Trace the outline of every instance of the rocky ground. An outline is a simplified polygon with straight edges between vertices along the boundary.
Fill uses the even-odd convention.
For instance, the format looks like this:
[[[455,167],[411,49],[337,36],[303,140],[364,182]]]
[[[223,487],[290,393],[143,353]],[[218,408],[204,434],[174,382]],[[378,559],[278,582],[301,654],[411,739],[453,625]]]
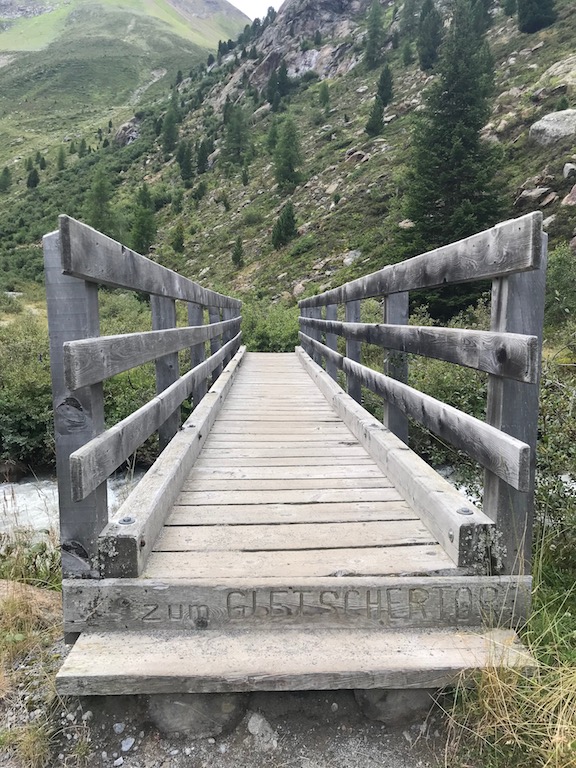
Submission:
[[[105,700],[98,697],[62,700],[54,696],[53,675],[67,652],[61,640],[46,651],[33,653],[14,667],[16,685],[0,704],[0,724],[15,733],[22,725],[47,724],[53,733],[49,755],[45,755],[45,762],[22,759],[23,749],[0,744],[0,768],[38,768],[45,766],[83,766],[87,768],[122,766],[129,768],[239,768],[371,768],[434,768],[444,763],[444,741],[442,718],[438,709],[427,715],[423,713],[395,728],[365,718],[351,691],[282,693],[260,693],[249,696],[247,711],[231,734],[194,739],[177,732],[165,737],[148,721],[145,702],[129,696]],[[35,748],[39,758],[43,748],[41,738]]]

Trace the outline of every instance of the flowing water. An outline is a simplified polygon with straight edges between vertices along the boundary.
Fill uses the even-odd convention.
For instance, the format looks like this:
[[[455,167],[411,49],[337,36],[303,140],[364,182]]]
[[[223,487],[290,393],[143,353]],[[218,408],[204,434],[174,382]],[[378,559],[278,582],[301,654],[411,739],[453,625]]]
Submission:
[[[28,527],[38,531],[58,531],[58,493],[56,480],[52,478],[31,476],[15,483],[0,483],[0,533],[10,531],[17,527]],[[121,474],[108,480],[108,505],[110,514],[114,512],[141,478],[145,472],[140,471],[133,473]]]

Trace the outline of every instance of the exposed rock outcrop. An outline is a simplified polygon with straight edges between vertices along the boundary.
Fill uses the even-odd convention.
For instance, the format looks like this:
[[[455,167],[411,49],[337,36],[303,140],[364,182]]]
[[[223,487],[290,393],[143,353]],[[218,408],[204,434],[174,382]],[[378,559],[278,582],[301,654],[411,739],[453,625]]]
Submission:
[[[561,111],[550,113],[532,125],[530,129],[530,137],[538,143],[545,146],[552,144],[564,138],[572,136],[576,136],[576,109],[569,109]]]

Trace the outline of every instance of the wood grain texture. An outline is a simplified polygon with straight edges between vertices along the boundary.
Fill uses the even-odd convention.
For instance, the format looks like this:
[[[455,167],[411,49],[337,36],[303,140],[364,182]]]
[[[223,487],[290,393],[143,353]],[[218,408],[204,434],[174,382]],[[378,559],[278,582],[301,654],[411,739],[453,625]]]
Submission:
[[[439,544],[431,545],[422,545],[337,549],[245,552],[228,551],[224,557],[217,557],[211,552],[197,552],[191,557],[189,553],[177,552],[154,552],[150,555],[143,578],[205,578],[222,579],[251,578],[255,574],[262,578],[275,577],[291,578],[316,576],[413,575],[441,572],[458,572],[451,560]]]
[[[409,292],[402,292],[386,296],[383,300],[383,321],[388,326],[407,326],[409,319]],[[402,410],[384,399],[382,403],[383,412],[382,418],[383,424],[404,443],[408,445],[408,417]],[[408,380],[408,358],[406,354],[390,348],[384,348],[384,359],[383,372],[390,377],[407,384]]]
[[[204,310],[201,305],[188,302],[187,307],[188,326],[197,327],[204,325]],[[191,361],[191,369],[205,361],[205,340],[201,338],[198,342],[193,344],[190,349]],[[192,390],[192,400],[195,408],[207,392],[207,381],[205,380],[198,383]]]
[[[66,631],[178,629],[188,631],[251,628],[258,631],[272,627],[351,628],[386,630],[456,627],[517,627],[527,619],[532,579],[528,577],[427,576],[423,577],[404,576],[401,580],[394,577],[315,578],[277,579],[237,579],[233,584],[227,581],[174,579],[170,580],[106,579],[79,584],[75,579],[63,583],[63,594]]]
[[[236,350],[241,342],[239,334],[217,353],[183,376],[174,384],[138,410],[77,450],[70,457],[70,472],[72,480],[72,492],[74,500],[79,500],[85,497],[116,470],[168,417],[183,400],[187,398],[197,382],[207,377],[221,362],[228,350]]]
[[[345,501],[350,503],[372,501],[399,501],[403,498],[391,484],[387,487],[365,488],[358,488],[356,484],[351,483],[348,488],[316,489],[312,488],[306,489],[301,488],[278,490],[240,490],[188,491],[182,492],[177,501],[178,505],[217,505],[230,504],[234,505],[278,503],[287,504],[322,504],[328,502],[338,502]]]
[[[156,384],[156,393],[160,394],[179,380],[180,376],[178,352],[171,352],[157,358],[155,362]],[[176,303],[174,299],[158,296],[150,296],[153,331],[176,328]],[[163,450],[178,431],[181,423],[180,403],[158,428],[159,449]]]
[[[331,356],[339,369],[353,373],[360,382],[370,390],[383,397],[428,429],[458,449],[464,451],[473,459],[518,490],[527,490],[530,477],[530,446],[473,417],[426,394],[348,359],[322,345],[327,356]],[[314,347],[320,343],[301,335],[301,341],[308,347]]]
[[[231,307],[239,312],[241,305],[240,301],[204,288],[192,281],[140,255],[90,227],[67,216],[59,216],[59,221],[63,254],[63,269],[66,274],[104,285],[126,288],[156,295],[193,302],[206,306]]]
[[[57,690],[62,695],[121,695],[129,691],[135,694],[279,690],[401,688],[438,688],[457,682],[462,674],[493,666],[510,666],[535,669],[536,662],[519,643],[513,630],[435,630],[375,632],[370,630],[322,629],[314,630],[282,627],[256,633],[246,630],[188,633],[171,631],[84,633],[66,659],[57,677]]]
[[[347,323],[352,324],[360,322],[361,316],[361,306],[360,301],[347,301],[345,307],[345,315]],[[357,402],[361,402],[361,383],[351,372],[346,374],[346,386],[348,394]],[[346,338],[346,357],[358,363],[361,363],[361,343],[357,340]],[[333,355],[325,359],[330,359],[331,363],[335,365],[335,359]]]
[[[151,361],[165,354],[175,353],[191,345],[203,347],[203,342],[221,333],[228,328],[239,330],[240,318],[213,326],[186,327],[102,337],[71,342],[64,344],[65,373],[67,386],[72,390],[102,381],[114,375]],[[194,361],[194,366],[203,362],[203,358]]]
[[[347,502],[287,504],[276,503],[244,505],[239,504],[196,506],[182,506],[175,504],[166,522],[166,526],[176,525],[199,526],[221,525],[288,524],[308,523],[313,520],[318,523],[409,520],[418,519],[417,515],[403,500],[381,502]]]
[[[341,304],[355,300],[424,288],[433,288],[448,284],[483,280],[536,269],[540,266],[542,239],[542,213],[535,212],[516,219],[501,223],[490,229],[457,242],[420,255],[397,264],[387,266],[376,272],[299,302],[299,307],[307,309],[332,304]]]
[[[205,527],[170,526],[164,528],[153,549],[159,552],[176,552],[243,551],[247,552],[337,549],[347,549],[437,543],[429,531],[420,521],[393,521],[322,523],[315,522],[296,524],[217,525]]]
[[[300,317],[301,324],[306,328],[319,328],[333,334],[399,351],[438,359],[524,382],[535,382],[538,374],[538,337],[517,333],[503,333],[423,326],[333,322]]]
[[[121,506],[115,517],[102,532],[99,539],[100,569],[102,577],[134,577],[140,575],[166,517],[169,513],[191,468],[203,445],[210,428],[229,391],[245,352],[243,346],[236,354],[218,381],[192,413],[179,432]],[[134,522],[122,525],[117,521],[130,519]]]

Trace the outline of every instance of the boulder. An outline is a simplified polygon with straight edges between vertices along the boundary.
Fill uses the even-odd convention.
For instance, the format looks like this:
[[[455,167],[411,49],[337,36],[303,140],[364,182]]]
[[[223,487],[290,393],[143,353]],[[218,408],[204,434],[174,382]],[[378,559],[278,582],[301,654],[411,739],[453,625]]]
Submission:
[[[135,117],[119,127],[114,137],[114,141],[120,146],[126,146],[132,143],[138,139],[140,135],[140,121]]]
[[[550,113],[532,125],[529,132],[530,138],[544,146],[550,145],[562,139],[576,136],[576,109],[569,109],[558,112]]]
[[[538,188],[524,190],[516,199],[514,205],[519,208],[530,207],[537,204],[551,192],[550,187],[536,187]]]
[[[570,178],[576,175],[576,164],[572,163],[565,163],[563,170],[563,178],[566,179]]]
[[[393,728],[408,725],[415,721],[425,718],[435,702],[436,689],[373,689],[369,690],[355,690],[356,701],[366,717],[383,723],[388,727]]]
[[[167,735],[176,733],[188,738],[195,739],[218,736],[229,732],[240,722],[246,710],[248,700],[246,694],[232,693],[176,694],[156,694],[149,697],[148,714],[150,719],[162,734]]]
[[[351,265],[360,258],[362,254],[360,250],[351,250],[344,254],[343,258],[343,262],[346,267]]]
[[[571,190],[568,194],[562,201],[562,206],[576,206],[576,185],[574,185]]]

